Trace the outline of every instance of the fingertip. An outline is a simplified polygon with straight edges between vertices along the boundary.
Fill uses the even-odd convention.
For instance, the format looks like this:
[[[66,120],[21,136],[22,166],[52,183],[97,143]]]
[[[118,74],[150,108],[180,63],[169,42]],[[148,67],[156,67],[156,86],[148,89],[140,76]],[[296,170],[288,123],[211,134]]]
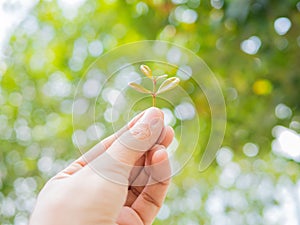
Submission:
[[[170,126],[166,126],[169,128],[173,135],[174,135],[174,129]]]
[[[168,137],[172,140],[173,139],[175,134],[174,129],[170,126],[168,126],[166,127],[167,131],[167,137]]]
[[[146,112],[148,112],[148,111],[152,113],[152,114],[156,114],[157,117],[162,117],[160,118],[164,119],[164,114],[162,110],[156,107],[151,107],[147,109]]]
[[[169,126],[165,126],[167,127],[164,127],[164,131],[163,131],[161,136],[158,141],[158,144],[160,144],[166,147],[168,147],[171,143],[173,141],[174,135],[175,134],[173,128]]]
[[[167,151],[164,149],[160,149],[153,153],[151,164],[151,181],[149,181],[149,184],[153,184],[160,183],[168,184],[170,180],[171,176],[171,169],[170,160],[169,160]]]
[[[154,163],[151,162],[153,161],[153,157],[155,152],[161,149],[165,149],[166,148],[162,145],[157,144],[153,146],[147,153],[146,162],[145,160],[146,164],[146,165],[150,165]]]
[[[163,161],[168,159],[168,154],[165,148],[162,148],[154,152],[153,156],[152,157],[151,164],[157,164]]]

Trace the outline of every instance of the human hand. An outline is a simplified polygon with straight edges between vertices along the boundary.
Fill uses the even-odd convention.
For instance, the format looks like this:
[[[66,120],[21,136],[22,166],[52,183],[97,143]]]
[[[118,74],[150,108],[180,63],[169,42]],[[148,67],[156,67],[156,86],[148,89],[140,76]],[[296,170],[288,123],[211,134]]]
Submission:
[[[46,225],[50,224],[61,225],[97,225],[104,224],[135,225],[152,224],[152,223],[164,200],[170,180],[170,166],[167,153],[165,149],[172,141],[174,134],[172,127],[165,127],[163,121],[163,114],[158,108],[150,108],[134,118],[129,124],[111,136],[105,139],[82,156],[65,169],[49,180],[38,196],[37,203],[30,220],[30,225]]]

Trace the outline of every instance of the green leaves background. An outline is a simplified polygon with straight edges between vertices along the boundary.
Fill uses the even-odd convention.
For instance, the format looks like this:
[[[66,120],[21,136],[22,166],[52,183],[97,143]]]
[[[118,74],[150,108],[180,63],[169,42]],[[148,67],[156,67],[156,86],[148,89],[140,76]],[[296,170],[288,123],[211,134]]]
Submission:
[[[72,127],[71,108],[73,93],[78,82],[87,67],[100,55],[119,45],[140,40],[163,40],[187,47],[201,57],[215,73],[222,87],[227,104],[227,131],[223,146],[218,155],[215,163],[204,173],[199,173],[197,169],[200,157],[195,156],[181,173],[174,178],[165,204],[155,224],[279,224],[288,223],[290,218],[299,223],[294,211],[286,212],[284,206],[289,205],[295,209],[299,204],[297,192],[299,184],[299,165],[297,160],[275,154],[273,150],[276,127],[281,126],[300,133],[299,97],[300,93],[300,69],[299,65],[300,51],[300,6],[298,0],[280,1],[264,1],[260,0],[242,1],[199,1],[195,0],[175,1],[101,1],[87,0],[76,8],[65,7],[62,1],[40,1],[15,31],[4,53],[5,57],[0,61],[0,201],[0,224],[25,224],[37,193],[48,179],[80,154],[75,148],[72,138],[74,132]],[[210,110],[203,94],[188,81],[182,81],[180,85],[197,103],[196,113],[201,122],[204,135],[209,133]],[[279,35],[274,26],[275,21],[281,17],[286,17],[291,22],[291,26],[285,34]],[[109,122],[103,119],[94,128],[104,136],[109,135]],[[89,104],[89,100],[81,99],[80,105]],[[257,152],[254,156],[248,155],[249,145],[252,152]],[[88,135],[90,142],[96,142],[93,135]],[[179,126],[180,120],[176,119],[173,127]],[[89,134],[88,130],[77,132]],[[283,197],[281,190],[285,190]]]

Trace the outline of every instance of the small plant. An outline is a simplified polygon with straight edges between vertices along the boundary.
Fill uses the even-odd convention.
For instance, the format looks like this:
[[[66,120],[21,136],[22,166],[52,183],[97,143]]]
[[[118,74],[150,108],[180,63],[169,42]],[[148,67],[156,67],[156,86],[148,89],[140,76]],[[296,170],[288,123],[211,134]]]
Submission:
[[[180,80],[180,79],[176,77],[172,77],[167,79],[163,81],[161,85],[157,89],[157,81],[161,79],[164,79],[168,77],[168,75],[154,76],[153,77],[152,70],[146,65],[142,65],[141,64],[140,69],[144,75],[152,81],[153,86],[152,90],[149,90],[144,87],[143,86],[133,82],[129,83],[129,86],[137,91],[141,93],[150,94],[152,97],[152,105],[156,107],[156,97],[160,94],[164,92],[168,91],[174,88],[179,84]]]

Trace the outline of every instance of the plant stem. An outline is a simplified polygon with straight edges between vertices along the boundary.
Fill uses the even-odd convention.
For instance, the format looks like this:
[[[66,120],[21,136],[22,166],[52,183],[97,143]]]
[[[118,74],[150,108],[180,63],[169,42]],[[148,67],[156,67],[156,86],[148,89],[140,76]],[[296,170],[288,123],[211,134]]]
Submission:
[[[154,77],[152,78],[153,86],[152,101],[152,106],[155,107],[156,105],[156,78]]]

